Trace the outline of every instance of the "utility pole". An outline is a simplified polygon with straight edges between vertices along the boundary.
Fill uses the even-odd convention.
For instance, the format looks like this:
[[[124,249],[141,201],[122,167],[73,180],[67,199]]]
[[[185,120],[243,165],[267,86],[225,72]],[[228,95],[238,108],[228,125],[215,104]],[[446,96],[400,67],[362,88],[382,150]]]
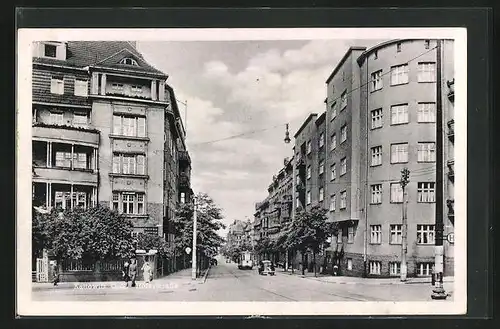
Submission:
[[[401,170],[401,177],[400,184],[402,188],[403,195],[402,212],[402,233],[401,256],[400,280],[404,282],[407,280],[407,262],[406,258],[407,250],[407,208],[406,187],[409,182],[409,178],[410,172],[407,167]]]
[[[443,199],[443,128],[442,93],[442,70],[441,47],[441,40],[438,38],[436,50],[436,172],[435,195],[435,264],[434,266],[435,284],[431,298],[434,299],[447,299],[447,294],[443,287],[443,260],[444,256],[443,237],[444,226],[443,221],[443,208],[444,204]]]
[[[197,197],[193,196],[193,206],[194,210],[193,215],[193,233],[192,254],[192,280],[196,280],[197,276],[197,246],[196,242],[197,238],[197,211],[196,198]]]

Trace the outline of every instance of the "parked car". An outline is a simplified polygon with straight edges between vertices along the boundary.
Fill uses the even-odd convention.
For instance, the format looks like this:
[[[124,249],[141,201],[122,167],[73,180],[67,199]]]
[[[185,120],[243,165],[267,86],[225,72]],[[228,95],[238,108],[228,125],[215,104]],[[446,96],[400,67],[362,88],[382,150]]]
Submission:
[[[259,267],[258,270],[260,275],[268,275],[272,276],[275,275],[275,268],[273,263],[269,260],[264,260],[259,263]]]

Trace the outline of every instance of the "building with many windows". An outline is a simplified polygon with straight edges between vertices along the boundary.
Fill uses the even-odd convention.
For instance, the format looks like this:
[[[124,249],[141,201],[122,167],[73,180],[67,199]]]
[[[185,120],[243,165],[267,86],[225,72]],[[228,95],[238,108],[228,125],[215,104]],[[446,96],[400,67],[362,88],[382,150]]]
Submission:
[[[35,42],[33,49],[33,150],[33,205],[66,209],[101,205],[108,206],[132,219],[134,234],[141,232],[163,236],[169,241],[173,241],[173,231],[169,223],[179,202],[188,202],[192,192],[190,186],[190,158],[185,145],[185,134],[173,90],[166,82],[168,76],[147,63],[132,42],[97,42],[89,41],[55,42]]]

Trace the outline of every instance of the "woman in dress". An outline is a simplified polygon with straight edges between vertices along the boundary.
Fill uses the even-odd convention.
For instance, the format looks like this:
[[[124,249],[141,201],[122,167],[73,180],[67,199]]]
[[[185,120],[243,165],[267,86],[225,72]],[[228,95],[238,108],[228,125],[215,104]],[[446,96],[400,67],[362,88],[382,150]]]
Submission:
[[[128,282],[130,281],[129,270],[129,265],[128,261],[125,261],[123,268],[122,273],[123,278],[126,284],[126,287],[128,287]]]
[[[150,265],[148,261],[146,261],[143,265],[141,269],[143,272],[143,276],[146,283],[149,283],[151,280],[151,275],[152,270]]]

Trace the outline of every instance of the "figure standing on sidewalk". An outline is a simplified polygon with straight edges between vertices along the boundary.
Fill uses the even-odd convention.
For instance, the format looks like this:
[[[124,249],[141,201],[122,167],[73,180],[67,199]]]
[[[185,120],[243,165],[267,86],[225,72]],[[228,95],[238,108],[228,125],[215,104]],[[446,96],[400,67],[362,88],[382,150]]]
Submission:
[[[143,276],[146,283],[148,283],[151,281],[152,271],[151,267],[149,263],[149,261],[145,261],[141,269],[143,272]]]
[[[132,283],[131,282],[131,287],[135,287],[136,285],[136,284],[137,268],[136,259],[134,258],[131,259],[131,263],[129,266],[129,277]]]
[[[123,274],[123,278],[126,284],[125,288],[126,287],[128,287],[128,282],[130,281],[129,270],[129,265],[128,261],[125,261],[122,272]]]
[[[52,265],[53,279],[52,281],[54,286],[57,286],[58,282],[60,281],[58,265],[56,261],[54,261]]]

